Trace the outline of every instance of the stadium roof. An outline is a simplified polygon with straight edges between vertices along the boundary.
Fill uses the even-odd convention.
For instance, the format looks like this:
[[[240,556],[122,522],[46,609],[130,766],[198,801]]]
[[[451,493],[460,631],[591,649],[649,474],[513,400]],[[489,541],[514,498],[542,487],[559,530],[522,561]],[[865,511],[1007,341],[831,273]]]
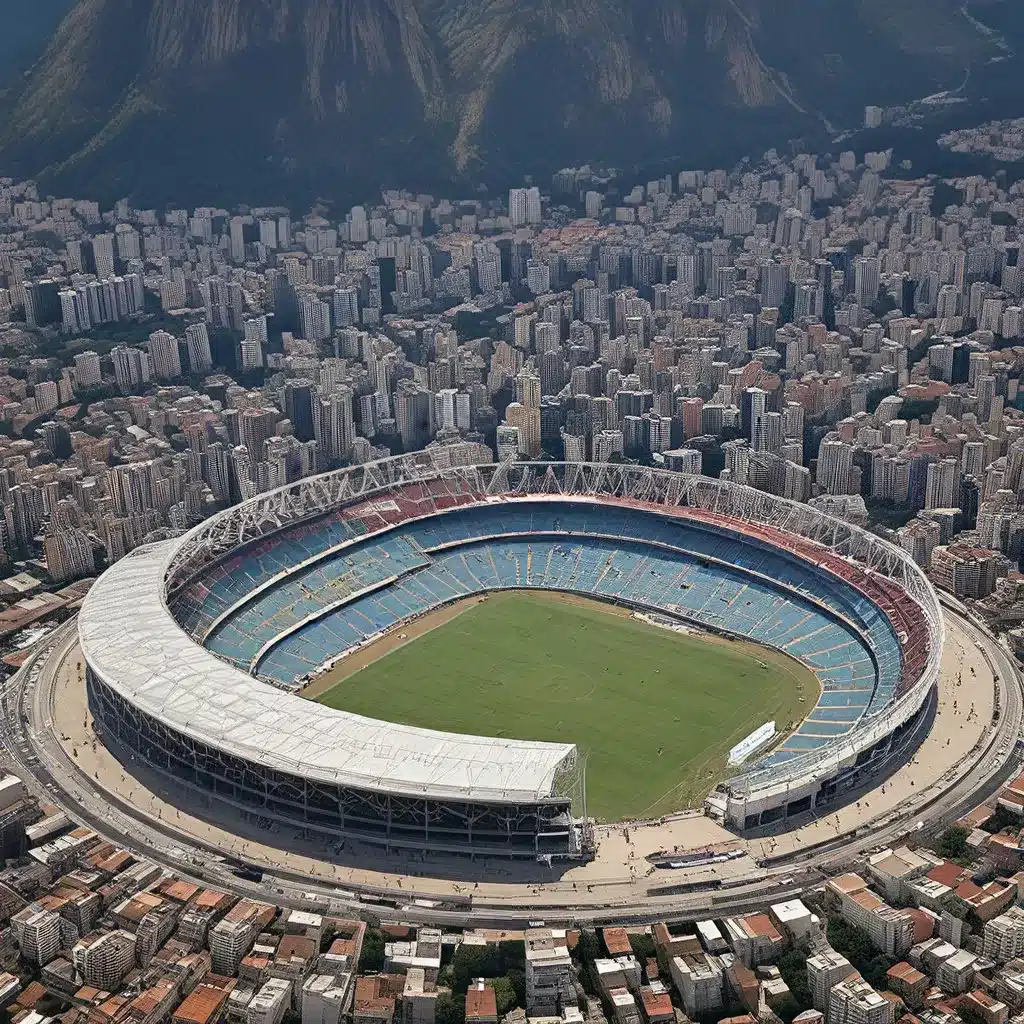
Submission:
[[[456,735],[374,720],[326,707],[270,686],[217,658],[187,637],[166,606],[163,584],[166,566],[181,539],[138,548],[103,574],[88,595],[79,618],[79,637],[89,665],[106,684],[140,710],[195,740],[269,768],[336,785],[418,797],[461,798],[504,803],[536,801],[552,795],[556,771],[576,755],[573,745]]]

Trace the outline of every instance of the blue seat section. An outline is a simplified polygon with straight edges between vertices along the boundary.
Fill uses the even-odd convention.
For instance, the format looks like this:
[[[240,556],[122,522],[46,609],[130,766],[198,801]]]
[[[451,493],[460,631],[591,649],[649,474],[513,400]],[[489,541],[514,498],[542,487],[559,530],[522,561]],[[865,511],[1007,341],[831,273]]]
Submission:
[[[805,663],[823,687],[820,699],[801,727],[761,763],[777,763],[833,740],[891,703],[904,666],[900,642],[885,614],[851,585],[784,551],[701,524],[631,509],[581,502],[524,501],[466,508],[400,525],[367,537],[364,524],[329,517],[220,563],[176,598],[175,613],[185,628],[202,633],[221,615],[225,617],[205,642],[218,655],[246,669],[264,647],[269,648],[257,667],[260,677],[289,688],[331,660],[400,623],[454,599],[493,590],[527,588],[567,590],[664,611],[771,646]],[[296,571],[294,565],[310,558],[314,562]],[[256,588],[272,582],[266,589],[246,600]]]
[[[770,583],[756,581],[729,567],[702,563],[691,555],[598,538],[532,539],[479,542],[436,554],[432,565],[410,573],[379,593],[365,595],[303,627],[276,645],[260,663],[260,675],[280,685],[288,685],[299,675],[309,674],[334,656],[411,616],[425,613],[452,599],[494,589],[533,588],[569,590],[607,599],[619,599],[682,615],[693,621],[734,632],[788,652],[812,668],[822,685],[821,718],[812,716],[771,757],[778,760],[846,733],[874,705],[878,685],[871,655],[858,634],[800,596],[782,596]]]
[[[193,636],[201,636],[219,616],[258,587],[306,560],[317,557],[337,545],[356,539],[368,530],[360,519],[345,520],[340,512],[275,535],[218,564],[201,579],[191,583],[175,599],[172,610],[179,623]]]
[[[206,639],[206,646],[215,653],[247,669],[261,648],[283,632],[355,594],[430,563],[431,559],[425,555],[407,538],[399,534],[387,534],[346,548],[330,559],[318,562],[289,577],[286,583],[267,589],[217,626]]]

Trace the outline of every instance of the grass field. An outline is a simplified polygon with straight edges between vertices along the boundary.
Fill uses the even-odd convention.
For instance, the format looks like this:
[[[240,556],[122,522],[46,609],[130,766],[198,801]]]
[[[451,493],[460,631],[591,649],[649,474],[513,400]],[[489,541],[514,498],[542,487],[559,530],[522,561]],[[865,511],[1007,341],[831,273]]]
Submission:
[[[818,684],[811,673],[792,659],[760,646],[696,635],[683,635],[637,621],[621,610],[592,601],[549,594],[515,592],[468,602],[434,627],[373,659],[373,647],[362,654],[366,667],[340,665],[319,686],[319,702],[363,715],[452,732],[575,743],[586,756],[588,813],[607,821],[658,815],[698,804],[725,772],[728,749],[762,723],[775,718],[781,731],[805,716],[818,698]]]

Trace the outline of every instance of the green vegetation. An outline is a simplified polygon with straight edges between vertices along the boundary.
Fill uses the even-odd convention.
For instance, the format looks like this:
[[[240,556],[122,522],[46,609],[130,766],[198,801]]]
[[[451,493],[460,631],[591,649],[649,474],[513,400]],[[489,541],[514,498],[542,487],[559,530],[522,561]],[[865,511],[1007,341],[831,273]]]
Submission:
[[[801,950],[789,949],[779,959],[776,965],[790,990],[792,998],[801,1010],[812,1008],[812,997],[807,976],[807,954]]]
[[[969,830],[961,826],[952,826],[944,831],[936,843],[936,851],[946,859],[965,865],[973,859],[971,849],[968,844]]]
[[[864,930],[847,922],[837,915],[828,918],[827,937],[830,945],[838,952],[845,956],[850,962],[876,990],[885,990],[888,984],[887,971],[896,963],[878,949]]]
[[[900,418],[910,421],[916,419],[920,420],[926,417],[930,418],[938,410],[939,399],[911,399],[905,401],[900,410]]]
[[[966,1024],[985,1024],[985,1018],[982,1013],[968,1005],[964,1004],[959,1004],[956,1009],[957,1016]]]
[[[474,979],[486,978],[494,989],[499,1017],[518,1006],[525,1008],[525,947],[523,941],[504,941],[499,943],[480,946],[463,944],[458,947],[450,963],[442,968],[438,984],[451,988],[451,995],[445,998],[443,1013],[449,1024],[460,1024],[460,1014],[464,1016],[466,991]],[[439,1000],[437,1012],[438,1021],[442,1020],[442,1007]]]
[[[969,830],[961,826],[951,826],[941,835],[936,845],[937,852],[942,856],[948,859],[964,857],[968,852],[967,840],[969,835]]]
[[[630,944],[634,955],[642,965],[648,960],[656,958],[657,952],[653,938],[650,932],[637,932],[629,935]]]
[[[384,933],[376,928],[369,927],[365,932],[358,967],[359,973],[364,973],[383,970],[385,959],[385,949],[386,939]]]
[[[436,1001],[435,1014],[436,1024],[464,1024],[465,1018],[465,995],[448,992],[440,995]]]
[[[586,757],[588,813],[607,820],[663,814],[701,801],[725,770],[728,750],[765,721],[775,719],[781,732],[812,709],[819,693],[813,676],[795,661],[763,647],[672,632],[645,624],[594,602],[568,601],[549,594],[497,594],[336,684],[318,700],[355,713],[439,730],[522,739],[576,743]]]
[[[874,499],[868,499],[866,503],[870,525],[874,527],[882,527],[894,530],[901,528],[916,516],[916,509],[904,506],[900,506]]]
[[[601,999],[607,1014],[610,1008],[606,995],[598,982],[594,962],[603,952],[596,932],[589,930],[581,930],[575,948],[571,951],[571,955],[576,965],[581,986],[588,995]]]
[[[1015,830],[1020,828],[1020,819],[1001,805],[997,805],[989,819],[981,825],[982,829],[991,834],[1001,833],[1004,829]]]
[[[452,990],[463,995],[475,978],[497,979],[503,977],[509,978],[514,990],[519,982],[525,986],[525,947],[523,941],[507,941],[479,946],[462,944],[457,949],[451,963],[450,983]]]

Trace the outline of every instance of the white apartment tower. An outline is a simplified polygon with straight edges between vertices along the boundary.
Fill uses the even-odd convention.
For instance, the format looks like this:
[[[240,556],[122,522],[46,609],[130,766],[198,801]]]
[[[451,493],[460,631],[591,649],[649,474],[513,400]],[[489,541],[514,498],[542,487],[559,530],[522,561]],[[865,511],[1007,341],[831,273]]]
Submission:
[[[148,352],[153,374],[156,378],[166,380],[178,378],[182,375],[182,370],[177,338],[167,332],[159,330],[150,335],[147,345]]]
[[[292,982],[286,978],[272,977],[267,979],[253,997],[245,1011],[245,1024],[279,1024],[291,1004]]]
[[[1020,956],[1024,951],[1024,908],[1013,906],[1004,913],[987,922],[984,927],[981,952],[984,957],[1001,964]]]
[[[542,222],[542,211],[540,191],[538,187],[511,189],[509,195],[509,217],[514,227],[520,227],[538,225]]]
[[[136,940],[135,935],[121,929],[86,936],[72,947],[72,961],[87,984],[106,991],[115,991],[126,974],[134,967]]]
[[[313,402],[313,425],[314,435],[325,457],[332,462],[339,462],[347,459],[350,454],[355,438],[352,403],[354,398],[351,389],[343,386],[329,395],[320,397]]]
[[[867,982],[861,981],[842,981],[831,989],[827,1015],[827,1024],[892,1024],[893,1004],[881,996]]]
[[[90,350],[74,355],[74,381],[77,389],[87,389],[99,386],[102,382],[101,365],[100,358],[96,352]]]
[[[947,458],[928,465],[926,481],[925,509],[951,508],[959,506],[960,468],[956,458]]]
[[[249,951],[259,931],[273,917],[273,908],[243,898],[228,913],[210,929],[208,940],[213,970],[219,974],[231,977],[236,976],[240,962]]]
[[[20,952],[28,961],[44,966],[59,954],[61,938],[60,916],[57,912],[45,910],[38,904],[32,903],[10,917]]]
[[[817,482],[823,491],[830,494],[848,494],[853,451],[851,446],[840,440],[827,440],[822,442],[819,448],[817,471]]]
[[[698,956],[674,957],[670,964],[672,978],[682,1000],[687,1015],[692,1019],[708,1014],[723,1006],[724,974],[717,961],[702,955]]]
[[[808,986],[811,993],[813,1007],[823,1012],[827,1010],[831,991],[834,986],[855,972],[848,959],[831,949],[808,958],[807,963]]]
[[[127,392],[148,383],[151,378],[151,364],[149,354],[144,350],[122,346],[117,346],[111,352],[114,368],[115,378],[119,388],[123,392]]]
[[[188,326],[185,331],[190,369],[192,373],[205,373],[212,369],[213,364],[208,331],[205,323],[196,323]]]

